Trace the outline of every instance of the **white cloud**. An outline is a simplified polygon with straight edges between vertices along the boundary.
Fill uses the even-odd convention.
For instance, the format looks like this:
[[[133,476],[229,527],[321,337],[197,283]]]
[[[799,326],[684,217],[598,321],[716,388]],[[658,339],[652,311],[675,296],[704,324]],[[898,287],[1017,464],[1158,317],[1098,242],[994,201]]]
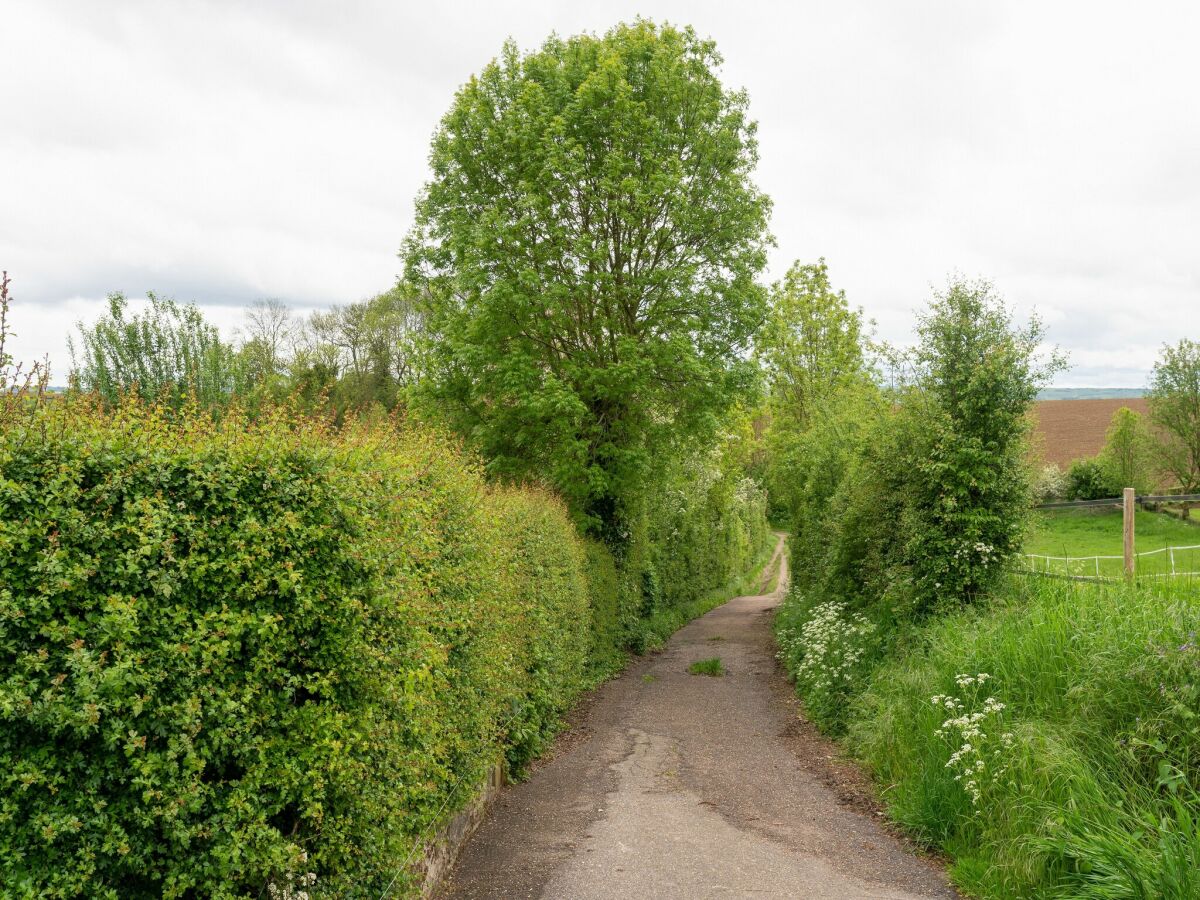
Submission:
[[[892,340],[906,340],[913,313],[952,270],[989,277],[1021,310],[1039,309],[1077,366],[1062,384],[1141,385],[1161,343],[1200,333],[1200,110],[1195,96],[1200,60],[1193,47],[1200,11],[1189,3],[892,3],[534,2],[411,4],[380,2],[74,2],[22,0],[5,8],[5,53],[0,59],[0,263],[14,278],[17,351],[30,358],[47,352],[62,371],[70,323],[94,315],[109,290],[138,296],[150,289],[199,302],[227,329],[255,296],[277,296],[304,307],[354,299],[387,287],[400,267],[395,254],[411,220],[412,199],[425,177],[428,139],[457,87],[496,53],[507,35],[531,47],[551,31],[599,30],[637,14],[691,24],[719,42],[728,84],[746,87],[761,128],[761,185],[775,200],[773,278],[793,259],[827,258],[834,278]]]

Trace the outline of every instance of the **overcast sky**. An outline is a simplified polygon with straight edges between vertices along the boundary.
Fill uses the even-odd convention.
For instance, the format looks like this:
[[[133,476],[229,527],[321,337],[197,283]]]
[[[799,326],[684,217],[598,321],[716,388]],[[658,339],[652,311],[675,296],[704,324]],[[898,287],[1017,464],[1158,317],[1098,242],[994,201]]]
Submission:
[[[531,49],[550,32],[596,31],[639,15],[694,26],[725,54],[725,83],[748,90],[761,141],[760,185],[774,200],[772,279],[793,261],[826,257],[834,283],[876,320],[882,338],[906,341],[914,313],[952,271],[988,277],[1023,314],[1036,308],[1074,364],[1058,385],[1142,387],[1161,343],[1200,333],[1200,6],[1190,2],[748,2],[364,2],[226,2],[6,0],[0,30],[0,265],[13,277],[15,349],[25,359],[49,354],[60,384],[69,365],[65,339],[78,319],[92,320],[112,290],[139,297],[149,290],[196,302],[229,334],[254,298],[278,297],[302,310],[366,297],[390,286],[400,268],[396,255],[424,178],[429,138],[458,86],[497,54],[506,36]]]

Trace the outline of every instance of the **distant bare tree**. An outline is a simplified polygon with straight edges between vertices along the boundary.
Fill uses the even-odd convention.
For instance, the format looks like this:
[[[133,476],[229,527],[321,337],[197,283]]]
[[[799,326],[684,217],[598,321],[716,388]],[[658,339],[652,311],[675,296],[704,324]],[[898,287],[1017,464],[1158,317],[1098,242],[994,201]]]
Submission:
[[[326,312],[313,312],[309,320],[309,327],[320,342],[337,349],[339,358],[339,369],[357,375],[362,375],[366,369],[368,340],[366,324],[366,305],[362,303],[353,303],[343,306],[336,306]]]
[[[255,301],[245,312],[246,323],[243,330],[245,337],[245,347],[263,375],[281,374],[287,362],[287,356],[297,336],[297,324],[289,307],[279,299],[267,298]]]
[[[365,322],[372,367],[377,376],[389,379],[397,385],[411,385],[416,379],[419,338],[425,327],[424,318],[411,288],[403,284],[366,302]]]
[[[306,372],[309,380],[341,382],[335,394],[342,403],[359,406],[377,402],[389,408],[395,405],[403,392],[417,377],[419,346],[424,323],[415,292],[409,286],[401,284],[372,298],[311,313],[300,331],[293,367],[294,373]]]

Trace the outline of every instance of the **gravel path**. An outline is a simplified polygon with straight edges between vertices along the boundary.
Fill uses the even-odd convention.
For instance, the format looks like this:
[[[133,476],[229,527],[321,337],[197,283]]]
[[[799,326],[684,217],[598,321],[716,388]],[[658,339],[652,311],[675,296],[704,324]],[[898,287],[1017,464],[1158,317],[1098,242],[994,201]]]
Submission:
[[[536,766],[527,782],[505,788],[439,893],[440,898],[545,898],[559,900],[623,898],[921,898],[954,897],[937,865],[918,857],[881,827],[864,777],[799,717],[792,691],[776,662],[770,622],[783,591],[733,600],[680,630],[661,653],[636,660],[622,675],[599,688],[575,715],[550,756]],[[687,674],[690,662],[720,655],[728,674],[715,678]],[[787,572],[781,541],[775,556]]]

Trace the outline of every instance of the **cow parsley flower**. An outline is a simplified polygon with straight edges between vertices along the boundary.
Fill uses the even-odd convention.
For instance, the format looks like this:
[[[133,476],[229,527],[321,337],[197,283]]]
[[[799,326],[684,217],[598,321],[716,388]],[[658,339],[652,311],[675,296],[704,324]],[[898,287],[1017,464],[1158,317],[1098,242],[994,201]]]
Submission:
[[[938,694],[930,698],[934,706],[947,710],[951,714],[934,733],[955,747],[944,767],[954,772],[954,780],[960,783],[970,798],[973,806],[979,807],[984,788],[1002,777],[1008,770],[1008,752],[1016,745],[1013,732],[1000,730],[1005,703],[990,695],[979,706],[976,699],[966,699]],[[954,679],[960,688],[978,687],[993,677],[987,673],[961,674]]]

